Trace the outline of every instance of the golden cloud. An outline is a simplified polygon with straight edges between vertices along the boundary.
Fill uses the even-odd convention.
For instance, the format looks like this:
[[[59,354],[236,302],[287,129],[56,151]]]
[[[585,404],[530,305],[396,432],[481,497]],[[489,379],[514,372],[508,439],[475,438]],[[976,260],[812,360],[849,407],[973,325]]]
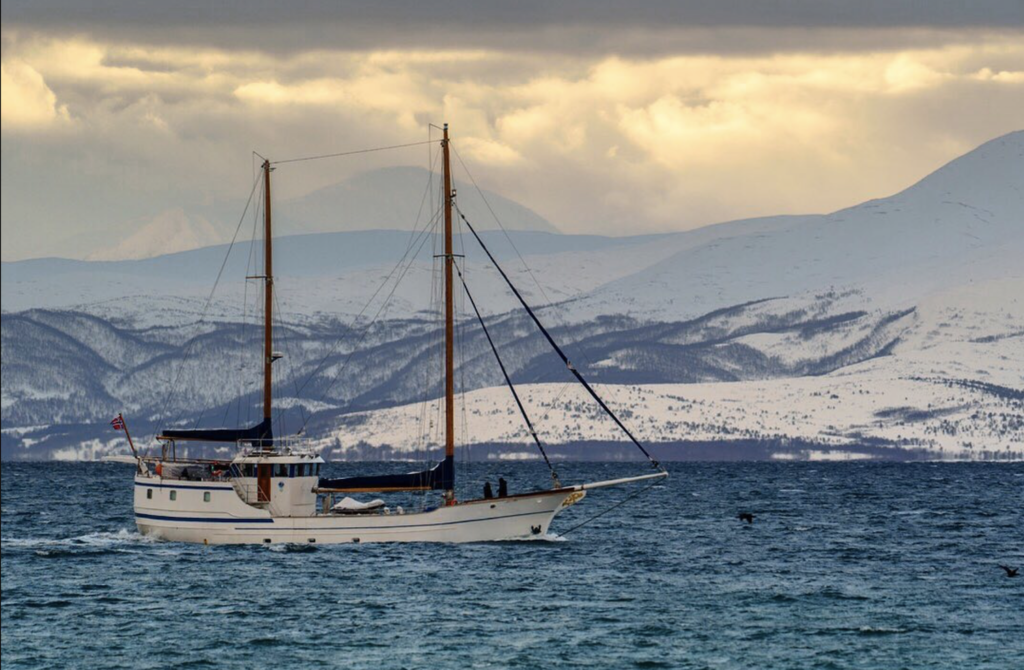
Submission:
[[[11,38],[3,56],[3,120],[5,128],[42,128],[75,117],[91,128],[116,128],[144,145],[146,137],[178,136],[183,152],[199,136],[205,151],[221,142],[253,146],[265,127],[295,145],[325,145],[312,133],[330,129],[330,141],[343,148],[364,146],[368,132],[377,140],[399,142],[423,136],[427,122],[448,121],[465,156],[483,167],[494,187],[533,206],[568,231],[635,232],[688,227],[741,216],[833,209],[894,191],[980,141],[1021,126],[1012,108],[1024,108],[1024,41],[996,34],[972,42],[933,48],[746,55],[566,56],[475,50],[310,51],[277,56],[259,52],[105,43],[83,39]]]
[[[27,63],[16,59],[11,59],[0,63],[0,116],[4,130],[37,130],[68,121],[68,113],[65,106],[57,104],[56,96],[46,83],[42,75]]]

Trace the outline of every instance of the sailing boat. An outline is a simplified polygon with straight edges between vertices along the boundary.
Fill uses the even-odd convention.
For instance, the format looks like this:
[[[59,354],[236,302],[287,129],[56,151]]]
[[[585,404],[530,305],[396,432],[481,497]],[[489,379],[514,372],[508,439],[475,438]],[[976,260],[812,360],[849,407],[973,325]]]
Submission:
[[[264,260],[263,289],[263,367],[262,422],[245,429],[166,429],[156,437],[162,447],[160,456],[144,456],[135,451],[134,510],[139,532],[163,540],[210,544],[409,542],[476,542],[544,537],[557,514],[582,500],[590,490],[665,477],[669,475],[626,428],[571,363],[493,257],[462,212],[460,216],[544,336],[576,378],[649,460],[657,472],[633,477],[563,486],[552,466],[552,488],[525,493],[458,501],[455,494],[454,274],[458,275],[496,357],[498,353],[455,260],[453,245],[453,210],[458,208],[452,183],[448,127],[445,123],[441,145],[443,160],[443,257],[445,341],[445,449],[443,461],[428,470],[414,473],[332,479],[320,477],[325,460],[299,436],[275,437],[273,430],[273,363],[282,356],[274,350],[273,329],[274,293],[271,187],[272,162],[265,158],[262,165]],[[401,491],[440,491],[439,504],[415,512],[394,514],[380,501],[359,504],[345,494],[389,493]],[[229,460],[178,458],[176,444],[189,441],[238,444],[238,455]],[[529,430],[550,468],[551,464],[499,356],[498,361]],[[116,429],[127,430],[121,416],[114,420]]]

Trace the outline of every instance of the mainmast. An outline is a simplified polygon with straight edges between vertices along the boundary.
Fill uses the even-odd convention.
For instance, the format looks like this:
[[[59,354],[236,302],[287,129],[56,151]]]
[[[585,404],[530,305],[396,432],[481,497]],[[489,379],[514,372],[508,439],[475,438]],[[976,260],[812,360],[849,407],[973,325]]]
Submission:
[[[453,196],[451,178],[448,124],[444,123],[442,144],[443,152],[444,225],[444,279],[445,301],[445,415],[446,426],[445,445],[445,459],[449,464],[454,457],[455,444],[454,423],[455,414],[454,407],[454,323],[453,278],[452,203]],[[454,491],[450,489],[445,492],[446,500],[450,505],[454,500]]]
[[[273,272],[272,253],[271,180],[271,168],[269,159],[263,162],[264,182],[264,328],[263,426],[260,437],[265,440],[271,438],[272,414],[272,364],[274,360],[272,328],[273,318]]]

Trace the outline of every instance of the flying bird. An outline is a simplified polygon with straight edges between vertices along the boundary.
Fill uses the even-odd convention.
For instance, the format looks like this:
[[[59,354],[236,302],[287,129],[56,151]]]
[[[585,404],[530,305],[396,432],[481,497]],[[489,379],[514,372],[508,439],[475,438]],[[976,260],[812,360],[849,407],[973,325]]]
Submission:
[[[754,519],[754,514],[747,512],[742,512],[738,514],[737,518],[742,521],[746,521],[748,524],[752,524]]]
[[[1004,565],[999,565],[998,567],[1005,571],[1007,577],[1017,577],[1019,574],[1019,568],[1012,568],[1008,566]]]

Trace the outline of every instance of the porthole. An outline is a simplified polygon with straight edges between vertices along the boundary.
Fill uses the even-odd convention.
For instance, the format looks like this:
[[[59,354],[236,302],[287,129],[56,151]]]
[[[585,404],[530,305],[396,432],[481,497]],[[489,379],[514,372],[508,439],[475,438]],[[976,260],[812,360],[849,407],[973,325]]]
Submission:
[[[153,495],[153,491],[150,487],[148,490],[147,488],[147,493],[146,495],[147,499],[152,499]]]
[[[175,501],[177,497],[177,491],[175,490],[171,490],[169,496],[170,501]]]
[[[211,494],[208,490],[207,492],[204,492],[203,497],[204,502],[210,502],[211,498]]]

